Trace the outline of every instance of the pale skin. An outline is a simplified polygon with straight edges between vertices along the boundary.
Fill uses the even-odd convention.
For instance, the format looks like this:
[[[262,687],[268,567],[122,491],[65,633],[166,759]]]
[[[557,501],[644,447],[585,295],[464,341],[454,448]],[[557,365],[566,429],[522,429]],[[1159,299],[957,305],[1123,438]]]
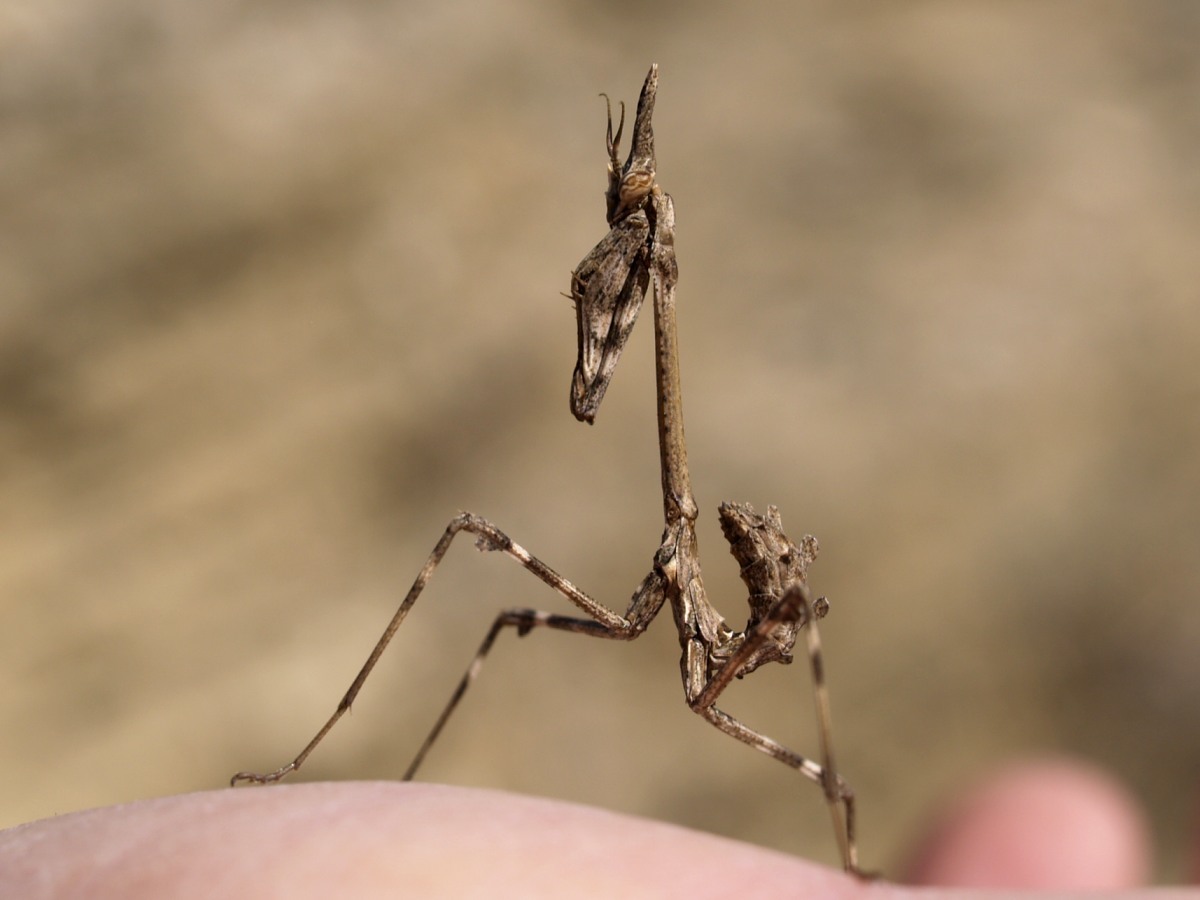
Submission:
[[[222,791],[176,796],[62,816],[0,832],[0,896],[27,897],[355,897],[610,897],[680,896],[697,899],[736,896],[920,896],[921,888],[863,881],[798,858],[668,825],[553,801],[439,785],[366,782],[302,784],[261,791]],[[1137,897],[1148,866],[1147,833],[1141,812],[1114,780],[1088,766],[1065,760],[1011,766],[962,794],[925,838],[906,879],[913,885],[943,885],[938,897],[973,896],[976,888],[990,888],[989,898],[1039,889],[1043,897],[1099,888]]]

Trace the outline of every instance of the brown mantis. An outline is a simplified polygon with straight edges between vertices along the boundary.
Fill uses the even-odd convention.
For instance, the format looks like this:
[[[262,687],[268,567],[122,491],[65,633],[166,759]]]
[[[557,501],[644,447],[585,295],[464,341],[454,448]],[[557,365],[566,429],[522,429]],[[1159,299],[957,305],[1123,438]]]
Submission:
[[[744,630],[734,632],[708,600],[701,578],[695,523],[698,511],[691,489],[683,427],[675,309],[674,207],[671,198],[656,183],[654,140],[651,124],[658,79],[657,66],[652,66],[640,94],[628,159],[621,165],[617,153],[624,127],[624,106],[614,135],[610,103],[606,141],[609,158],[606,218],[611,230],[583,260],[572,275],[571,295],[577,313],[578,357],[569,397],[573,415],[592,423],[649,287],[654,299],[658,420],[665,526],[652,566],[622,615],[597,602],[478,515],[462,512],[449,523],[405,598],[331,717],[291,763],[265,775],[239,771],[230,782],[274,782],[298,769],[353,702],[459,531],[475,534],[477,548],[507,554],[585,613],[582,618],[528,609],[507,609],[497,616],[450,699],[403,777],[411,779],[475,677],[499,633],[510,626],[522,636],[539,627],[616,640],[632,640],[640,636],[666,603],[670,605],[682,648],[681,669],[688,706],[723,732],[779,760],[821,786],[830,811],[843,867],[858,874],[854,794],[834,768],[830,712],[816,620],[829,610],[824,597],[813,601],[806,583],[807,569],[817,554],[817,540],[807,535],[798,546],[785,536],[775,507],[760,516],[747,504],[725,503],[719,509],[721,525],[750,593],[750,618]],[[715,702],[730,682],[769,662],[789,663],[799,630],[804,629],[816,700],[821,762],[812,761],[752,729],[718,708]]]

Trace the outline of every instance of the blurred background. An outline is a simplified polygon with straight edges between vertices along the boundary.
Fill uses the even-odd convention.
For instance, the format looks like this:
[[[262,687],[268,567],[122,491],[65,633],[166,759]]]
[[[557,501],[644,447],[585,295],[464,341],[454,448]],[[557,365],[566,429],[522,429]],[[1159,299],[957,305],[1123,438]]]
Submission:
[[[811,583],[834,607],[823,628],[841,765],[860,797],[863,862],[893,871],[946,794],[1006,759],[1063,752],[1111,767],[1148,805],[1161,851],[1159,878],[1180,877],[1200,755],[1200,309],[1199,6],[1189,2],[620,3],[458,2],[16,2],[0,12],[0,826],[115,801],[222,786],[236,769],[271,769],[292,758],[333,709],[449,518],[462,508],[484,515],[597,598],[620,610],[649,567],[661,530],[649,304],[593,429],[575,422],[566,403],[576,347],[568,274],[604,232],[604,92],[633,104],[650,61],[662,66],[656,126],[660,181],[677,201],[680,333],[689,445],[709,593],[736,627],[746,619],[745,594],[716,523],[719,500],[777,503],[792,537],[814,532],[823,546]],[[669,614],[640,641],[622,646],[562,634],[506,635],[422,774],[423,778],[549,795],[680,823],[832,862],[837,859],[818,789],[717,732],[685,708]],[[306,767],[305,778],[398,778],[500,606],[570,607],[508,560],[455,546],[353,710]],[[802,752],[816,752],[806,667],[770,667],[731,689],[724,708]]]

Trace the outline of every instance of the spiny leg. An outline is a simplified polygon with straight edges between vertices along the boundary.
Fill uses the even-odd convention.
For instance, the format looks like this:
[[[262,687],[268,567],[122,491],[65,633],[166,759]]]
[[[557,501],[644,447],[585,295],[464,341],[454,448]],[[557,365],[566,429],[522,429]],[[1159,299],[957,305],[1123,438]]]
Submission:
[[[270,773],[237,772],[231,779],[231,786],[241,782],[266,783],[278,781],[299,768],[354,702],[363,685],[443,558],[455,536],[463,530],[475,534],[477,549],[498,551],[508,555],[591,617],[591,626],[597,626],[603,633],[597,635],[617,639],[631,639],[639,635],[662,606],[663,598],[660,584],[656,595],[651,588],[655,575],[649,576],[631,602],[626,618],[597,602],[512,540],[487,520],[470,513],[461,513],[450,522],[414,581],[409,591],[332,715],[293,761]],[[439,721],[439,730],[453,707],[453,702]]]
[[[828,612],[828,603],[823,597],[811,602],[806,585],[794,583],[764,619],[749,632],[740,648],[712,678],[691,704],[694,710],[721,731],[761,751],[791,767],[821,786],[831,815],[835,837],[845,871],[861,875],[857,859],[855,799],[852,790],[837,773],[833,753],[830,705],[816,620]],[[807,650],[812,672],[821,760],[819,764],[783,746],[774,740],[751,729],[715,706],[717,697],[742,670],[758,648],[768,640],[777,626],[791,622],[799,623],[806,631]]]

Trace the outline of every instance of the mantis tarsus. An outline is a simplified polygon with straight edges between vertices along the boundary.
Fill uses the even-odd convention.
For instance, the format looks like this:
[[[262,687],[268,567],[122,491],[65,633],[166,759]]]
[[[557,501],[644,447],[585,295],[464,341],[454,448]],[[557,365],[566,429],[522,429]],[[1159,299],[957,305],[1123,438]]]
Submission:
[[[748,504],[724,503],[719,510],[721,525],[749,591],[750,617],[743,631],[733,631],[709,601],[701,579],[695,523],[698,511],[691,489],[683,427],[675,307],[674,207],[656,181],[652,119],[658,79],[657,65],[651,67],[640,94],[628,158],[622,165],[617,156],[624,125],[624,105],[614,134],[610,103],[606,141],[609,158],[607,200],[608,233],[572,273],[571,295],[577,314],[578,356],[570,393],[571,412],[580,420],[592,423],[649,287],[654,303],[658,417],[665,528],[651,568],[622,615],[595,601],[483,518],[464,511],[449,523],[405,598],[331,717],[292,762],[266,775],[239,771],[231,782],[274,782],[298,769],[353,702],[459,531],[474,534],[477,548],[507,554],[581,610],[586,618],[526,609],[507,609],[497,616],[453,694],[403,777],[411,779],[479,670],[500,631],[511,626],[522,636],[539,627],[616,640],[634,640],[669,602],[682,646],[681,667],[687,705],[718,729],[788,765],[821,786],[829,808],[843,867],[858,874],[854,794],[834,768],[829,707],[816,620],[829,610],[824,597],[813,601],[807,585],[807,570],[817,553],[816,539],[808,536],[798,546],[785,536],[776,507],[759,516]],[[799,630],[804,629],[816,700],[821,762],[807,759],[718,709],[715,702],[730,682],[769,662],[789,663]]]

